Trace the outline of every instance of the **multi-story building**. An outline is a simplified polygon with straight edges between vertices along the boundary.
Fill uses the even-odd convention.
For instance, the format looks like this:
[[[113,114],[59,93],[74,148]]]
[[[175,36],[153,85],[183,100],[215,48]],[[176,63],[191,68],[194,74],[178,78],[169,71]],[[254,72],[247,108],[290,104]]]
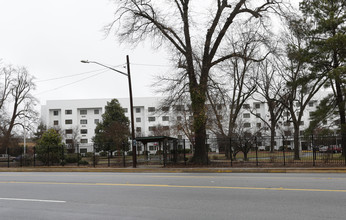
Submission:
[[[49,127],[54,127],[60,129],[63,135],[65,144],[70,144],[76,141],[79,145],[80,152],[89,152],[93,150],[93,146],[92,139],[95,133],[96,124],[102,120],[102,115],[105,111],[105,106],[110,99],[82,99],[80,100],[49,100],[42,107],[41,113],[43,122]],[[181,139],[187,139],[183,132],[173,131],[177,128],[176,124],[185,120],[193,120],[189,110],[189,104],[163,107],[159,110],[162,98],[154,97],[146,97],[144,98],[134,98],[134,121],[136,136],[162,135],[162,131],[166,136],[169,135]],[[247,131],[253,134],[259,134],[263,137],[270,135],[270,132],[264,121],[270,121],[266,103],[255,100],[248,100],[243,106],[238,118],[238,125],[242,127]],[[287,112],[284,112],[276,130],[276,136],[284,136],[288,138],[285,140],[293,140],[293,126],[287,119]],[[311,101],[304,111],[300,129],[302,133],[309,125],[309,119],[311,112],[315,110],[317,105],[317,101]],[[130,106],[129,99],[125,98],[117,99],[125,111],[125,115],[130,119]],[[215,133],[209,130],[207,143],[212,150],[217,151],[217,141],[211,141]],[[225,112],[223,119],[226,125],[228,120],[227,115],[228,108],[220,106],[219,110]],[[262,139],[261,146],[268,146],[269,139]],[[277,149],[284,144],[278,140],[275,147]],[[186,144],[187,148],[191,147],[191,143]],[[293,147],[293,142],[287,144]],[[158,133],[158,127],[162,130]]]

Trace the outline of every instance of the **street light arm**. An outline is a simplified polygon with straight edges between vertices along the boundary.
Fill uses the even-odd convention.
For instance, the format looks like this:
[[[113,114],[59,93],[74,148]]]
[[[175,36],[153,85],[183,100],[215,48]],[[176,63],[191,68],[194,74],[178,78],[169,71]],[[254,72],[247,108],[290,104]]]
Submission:
[[[124,75],[127,76],[129,75],[121,71],[115,69],[111,67],[100,63],[95,61],[81,60],[82,63],[93,63],[104,67],[119,73]]]

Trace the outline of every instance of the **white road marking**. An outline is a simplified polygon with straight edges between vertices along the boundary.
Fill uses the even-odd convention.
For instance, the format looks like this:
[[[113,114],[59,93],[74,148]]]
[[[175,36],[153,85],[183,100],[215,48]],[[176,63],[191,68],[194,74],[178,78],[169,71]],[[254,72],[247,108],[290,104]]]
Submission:
[[[46,200],[34,199],[30,199],[14,198],[0,198],[0,200],[15,201],[22,201],[35,202],[39,202],[54,203],[66,203],[66,201],[54,200]]]

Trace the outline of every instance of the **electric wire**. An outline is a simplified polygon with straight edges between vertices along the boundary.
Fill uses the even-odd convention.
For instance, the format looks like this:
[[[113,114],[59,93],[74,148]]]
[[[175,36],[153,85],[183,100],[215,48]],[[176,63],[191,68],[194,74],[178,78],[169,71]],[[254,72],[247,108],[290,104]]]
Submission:
[[[73,84],[75,84],[85,80],[99,75],[105,72],[109,71],[109,69],[105,69],[104,71],[97,73],[87,77],[81,79],[67,84],[61,86],[48,90],[35,94],[37,95],[41,95],[41,94],[57,90]]]
[[[56,80],[62,79],[69,78],[76,76],[84,75],[87,74],[100,71],[106,69],[105,68],[94,70],[93,70],[85,72],[74,74],[58,77],[47,79],[34,81],[37,83],[40,82],[44,82]],[[112,66],[110,66],[115,68],[117,67],[125,65],[123,64],[119,64],[121,65]]]

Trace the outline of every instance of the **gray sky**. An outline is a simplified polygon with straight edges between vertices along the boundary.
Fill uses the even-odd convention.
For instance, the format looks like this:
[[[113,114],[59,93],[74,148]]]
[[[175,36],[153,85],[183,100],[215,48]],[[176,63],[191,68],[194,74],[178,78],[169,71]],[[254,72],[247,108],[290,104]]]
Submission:
[[[133,96],[138,97],[155,96],[154,90],[150,86],[153,81],[153,76],[169,70],[165,53],[151,50],[150,44],[140,45],[135,49],[120,44],[112,34],[106,38],[101,29],[112,20],[114,16],[115,6],[108,0],[0,0],[0,58],[3,64],[11,64],[15,66],[25,66],[36,79],[37,90],[33,93],[43,105],[46,100],[57,99],[75,99],[123,97],[128,97],[128,82],[126,76],[110,71],[102,72],[103,68],[94,64],[82,64],[80,60],[85,59],[97,61],[104,64],[114,66],[118,69],[125,72],[126,55],[130,55],[132,81],[133,85]],[[62,78],[76,74],[81,74],[73,77]],[[60,78],[53,80],[49,79]]]
[[[133,91],[133,97],[159,96],[151,86],[155,75],[166,73],[170,70],[166,54],[163,50],[157,51],[152,50],[149,42],[145,45],[139,45],[136,49],[130,48],[126,45],[120,45],[113,34],[106,38],[102,28],[113,20],[116,8],[110,0],[0,0],[0,58],[3,64],[11,64],[17,66],[25,66],[36,79],[37,89],[34,94],[43,105],[46,100],[63,99],[110,98],[115,97],[122,98],[129,97],[127,77],[109,70],[102,73],[103,68],[94,64],[82,64],[80,60],[85,59],[97,61],[104,64],[113,66],[120,70],[125,71],[126,54],[130,56]],[[62,78],[78,74],[74,77]],[[297,0],[291,1],[297,3]]]

